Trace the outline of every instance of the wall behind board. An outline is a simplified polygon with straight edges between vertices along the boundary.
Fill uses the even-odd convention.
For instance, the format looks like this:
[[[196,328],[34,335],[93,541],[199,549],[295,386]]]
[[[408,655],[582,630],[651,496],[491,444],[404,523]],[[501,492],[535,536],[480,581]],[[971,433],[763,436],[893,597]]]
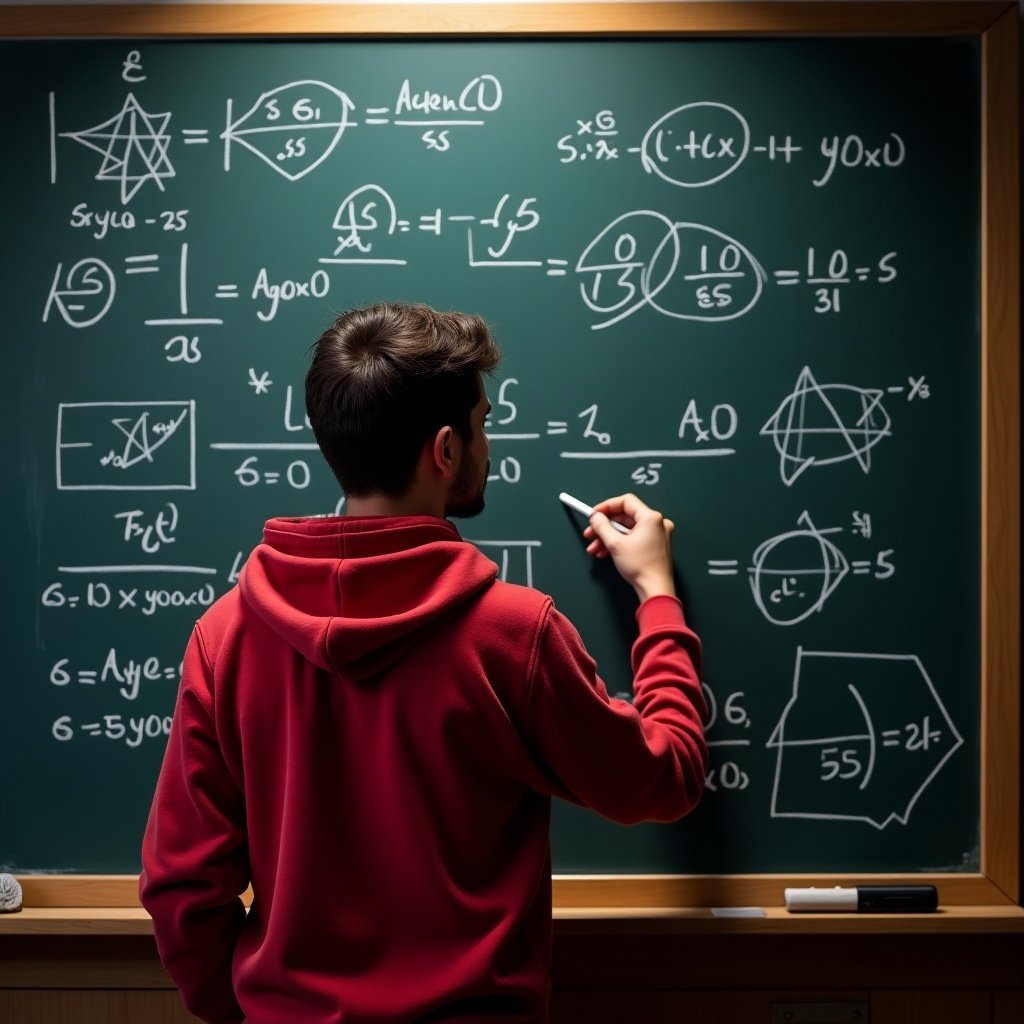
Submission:
[[[970,871],[979,870],[980,678],[980,481],[979,49],[975,39],[326,42],[21,42],[4,44],[2,75],[19,100],[1,115],[16,154],[0,172],[12,210],[2,272],[18,285],[4,329],[10,381],[3,446],[12,653],[0,683],[8,722],[16,723],[0,753],[8,792],[0,865],[18,871],[133,872],[190,623],[230,585],[267,516],[338,513],[344,505],[303,421],[301,388],[307,348],[337,310],[391,296],[481,312],[502,342],[506,358],[490,388],[492,463],[487,512],[461,526],[512,581],[545,589],[578,625],[615,695],[628,693],[632,595],[607,567],[591,565],[556,494],[564,488],[589,501],[630,488],[677,519],[677,567],[689,617],[704,639],[713,763],[706,802],[686,823],[621,829],[570,806],[555,809],[554,868],[565,872]]]

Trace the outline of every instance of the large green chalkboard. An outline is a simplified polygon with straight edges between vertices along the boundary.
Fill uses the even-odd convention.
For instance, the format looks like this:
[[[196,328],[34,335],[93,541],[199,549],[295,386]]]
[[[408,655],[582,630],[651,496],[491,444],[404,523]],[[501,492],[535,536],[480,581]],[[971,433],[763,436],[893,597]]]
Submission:
[[[302,416],[306,349],[338,310],[389,297],[477,311],[492,324],[506,355],[491,388],[492,476],[486,513],[462,526],[511,580],[545,589],[579,626],[613,693],[628,691],[632,593],[583,554],[577,520],[556,501],[563,488],[590,502],[631,488],[678,521],[677,564],[688,615],[704,639],[714,765],[703,807],[680,825],[617,828],[573,807],[555,808],[554,863],[559,872],[978,871],[980,819],[980,54],[975,38],[932,39],[12,42],[3,47],[4,342],[3,477],[6,654],[2,674],[2,869],[132,873],[178,681],[178,663],[193,620],[228,586],[268,516],[332,513],[344,507]]]

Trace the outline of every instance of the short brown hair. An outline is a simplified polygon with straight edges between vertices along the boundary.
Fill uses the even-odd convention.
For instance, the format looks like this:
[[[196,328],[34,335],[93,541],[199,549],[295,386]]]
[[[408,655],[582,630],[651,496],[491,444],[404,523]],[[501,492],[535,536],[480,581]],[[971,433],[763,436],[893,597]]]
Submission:
[[[359,497],[381,492],[397,498],[411,486],[422,445],[442,426],[451,425],[467,441],[471,439],[470,411],[480,399],[479,376],[494,371],[501,353],[486,323],[479,316],[456,312],[440,312],[421,304],[383,303],[342,313],[316,342],[305,385],[307,413],[318,445],[344,492]]]

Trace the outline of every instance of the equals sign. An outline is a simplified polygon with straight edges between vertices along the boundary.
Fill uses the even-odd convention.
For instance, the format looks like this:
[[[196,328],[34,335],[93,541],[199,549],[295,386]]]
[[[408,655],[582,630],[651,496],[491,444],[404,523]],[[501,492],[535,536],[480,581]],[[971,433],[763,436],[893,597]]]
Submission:
[[[239,292],[237,284],[219,284],[217,287],[215,297],[219,299],[235,299],[239,298]]]
[[[80,670],[78,673],[78,682],[83,685],[96,685],[97,670]]]
[[[174,667],[170,667],[162,671],[165,678],[170,679],[176,678],[177,671]]]
[[[851,564],[852,570],[855,575],[870,574],[872,567],[871,561],[853,561]]]
[[[271,471],[264,473],[264,481],[268,484],[276,484],[280,477],[280,473]]]
[[[368,125],[385,125],[391,122],[389,118],[380,116],[390,114],[390,108],[384,107],[382,108],[366,108],[366,113],[368,116],[364,119],[364,123]]]
[[[738,560],[712,560],[708,559],[708,575],[738,575]]]
[[[863,267],[861,268],[855,268],[855,273],[859,281],[863,281],[867,280],[871,272],[871,268],[867,267]]]
[[[185,144],[205,144],[209,142],[208,134],[208,130],[196,129],[183,129],[182,134],[184,138],[183,140]]]
[[[410,229],[410,222],[407,220],[396,220],[396,226],[403,232],[408,232]]]
[[[548,276],[565,276],[567,272],[568,261],[559,259],[546,259],[549,268],[546,272]]]
[[[75,607],[79,602],[80,597],[76,596],[72,596],[67,598],[69,607]]]
[[[548,421],[547,426],[547,435],[553,435],[566,434],[568,430],[568,425],[567,421]]]
[[[441,211],[439,207],[433,215],[424,215],[420,217],[419,229],[422,231],[432,231],[439,236],[441,232]]]
[[[99,734],[101,730],[101,726],[98,722],[93,724],[84,724],[79,727],[83,732],[87,732],[94,736]]]
[[[126,274],[134,274],[154,272],[158,272],[159,268],[158,264],[159,258],[158,254],[135,256],[125,258],[126,270]]]
[[[882,732],[883,742],[883,746],[900,746],[900,730],[887,730]]]
[[[789,270],[774,271],[774,276],[778,285],[789,285],[798,284],[800,280],[800,272]]]

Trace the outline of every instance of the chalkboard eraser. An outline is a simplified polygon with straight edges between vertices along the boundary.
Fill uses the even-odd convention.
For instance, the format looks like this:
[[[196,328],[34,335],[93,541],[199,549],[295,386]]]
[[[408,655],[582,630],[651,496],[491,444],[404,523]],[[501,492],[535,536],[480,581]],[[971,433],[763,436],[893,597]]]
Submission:
[[[876,913],[918,913],[931,912],[937,909],[938,901],[937,888],[933,885],[880,885],[868,886],[821,888],[785,888],[784,894],[787,910],[794,912],[842,912],[846,911]]]
[[[22,910],[23,894],[21,885],[13,875],[6,873],[0,873],[0,913],[14,913]]]

